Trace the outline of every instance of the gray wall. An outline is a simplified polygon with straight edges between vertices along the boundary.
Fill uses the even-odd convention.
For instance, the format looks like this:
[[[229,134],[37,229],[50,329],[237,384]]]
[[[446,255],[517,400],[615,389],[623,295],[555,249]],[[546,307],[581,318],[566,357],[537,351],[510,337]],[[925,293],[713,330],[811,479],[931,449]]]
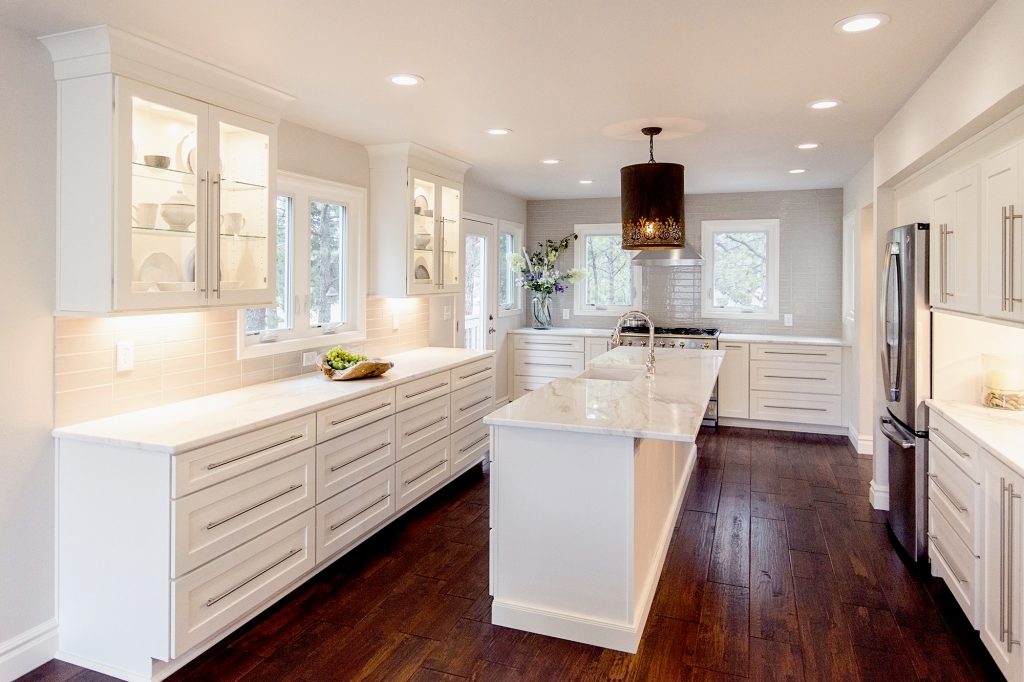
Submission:
[[[781,321],[706,319],[699,318],[700,273],[698,267],[645,268],[643,279],[643,307],[657,323],[693,323],[738,332],[841,336],[842,263],[842,189],[821,190],[687,195],[685,212],[688,242],[700,249],[701,220],[776,218],[780,219],[780,312],[794,314],[794,326],[786,328]],[[561,237],[571,232],[574,224],[620,222],[619,198],[528,201],[527,240],[531,252],[539,240]],[[572,309],[572,291],[554,297],[553,304],[556,325],[579,327],[611,327],[616,319],[602,316],[574,316],[568,321],[562,319],[562,308]],[[560,259],[559,268],[572,268],[574,251],[571,247]]]

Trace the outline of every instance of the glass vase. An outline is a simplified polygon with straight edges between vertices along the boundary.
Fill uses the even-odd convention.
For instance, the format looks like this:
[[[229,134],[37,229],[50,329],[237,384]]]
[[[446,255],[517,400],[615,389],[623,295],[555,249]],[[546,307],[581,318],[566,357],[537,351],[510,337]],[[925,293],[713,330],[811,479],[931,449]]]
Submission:
[[[533,315],[534,321],[533,328],[538,329],[550,329],[552,326],[552,320],[550,302],[550,296],[546,294],[539,294],[533,298]]]

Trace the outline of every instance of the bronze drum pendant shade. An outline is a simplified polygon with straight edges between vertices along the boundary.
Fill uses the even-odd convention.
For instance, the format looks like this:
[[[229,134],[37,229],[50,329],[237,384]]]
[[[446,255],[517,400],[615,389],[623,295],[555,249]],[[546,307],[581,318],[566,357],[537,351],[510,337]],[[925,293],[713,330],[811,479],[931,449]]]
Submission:
[[[629,250],[661,250],[682,249],[685,245],[684,196],[684,166],[679,164],[654,162],[653,153],[653,138],[663,130],[657,127],[642,128],[643,134],[650,137],[650,162],[621,167],[622,248]]]

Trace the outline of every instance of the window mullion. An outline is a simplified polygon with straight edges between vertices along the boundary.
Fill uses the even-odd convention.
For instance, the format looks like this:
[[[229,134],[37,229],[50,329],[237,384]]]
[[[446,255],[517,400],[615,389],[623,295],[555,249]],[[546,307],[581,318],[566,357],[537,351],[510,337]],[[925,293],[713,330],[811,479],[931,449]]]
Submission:
[[[317,331],[310,327],[308,310],[311,284],[310,283],[310,217],[309,208],[310,196],[304,192],[296,193],[295,224],[294,235],[295,251],[293,260],[294,268],[294,293],[299,302],[298,308],[295,312],[294,325],[296,336],[308,336]]]

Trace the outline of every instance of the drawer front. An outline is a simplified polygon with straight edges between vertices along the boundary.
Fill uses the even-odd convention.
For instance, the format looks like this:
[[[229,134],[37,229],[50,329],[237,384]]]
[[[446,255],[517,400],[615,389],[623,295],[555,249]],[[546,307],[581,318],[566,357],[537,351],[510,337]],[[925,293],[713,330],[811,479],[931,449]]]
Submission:
[[[465,427],[481,418],[492,411],[494,402],[494,383],[489,381],[467,387],[451,394],[451,411],[452,421],[451,430],[454,432]]]
[[[835,346],[817,346],[797,344],[750,344],[750,360],[797,361],[823,363],[841,363],[842,348]]]
[[[546,377],[533,377],[515,376],[513,382],[513,399],[516,399],[532,391],[537,389],[553,380],[552,378]]]
[[[515,354],[514,375],[557,378],[555,377],[571,377],[575,376],[584,370],[584,357],[582,353],[547,351],[517,350]]]
[[[393,415],[316,446],[317,463],[316,498],[317,504],[350,487],[396,462],[395,416]]]
[[[585,337],[531,335],[515,334],[514,348],[517,350],[564,351],[584,353],[585,348]]]
[[[396,409],[396,389],[391,388],[340,404],[336,406],[317,412],[317,442],[323,442],[394,413]]]
[[[172,623],[173,627],[172,657],[176,657],[233,622],[269,599],[314,567],[315,512],[311,509],[185,576],[171,582]]]
[[[980,561],[958,537],[941,511],[935,505],[929,504],[929,546],[928,551],[932,567],[932,574],[938,577],[942,577],[972,624],[977,628],[980,620],[981,591],[979,581],[981,576]]]
[[[315,443],[316,418],[313,413],[178,455],[172,457],[172,497],[180,497],[210,486],[310,447]]]
[[[765,361],[750,361],[750,388],[756,390],[837,395],[841,395],[841,365],[821,363]]]
[[[427,402],[439,396],[447,395],[451,389],[451,372],[443,372],[412,381],[397,387],[397,409],[401,411]]]
[[[841,397],[837,396],[756,391],[750,391],[750,418],[757,420],[780,421],[798,423],[826,425],[841,425]]]
[[[979,452],[977,444],[949,421],[933,410],[929,414],[929,443],[943,449],[957,465],[970,475],[973,480],[980,482],[981,473],[978,468]]]
[[[452,392],[478,382],[486,380],[492,380],[495,375],[494,368],[494,358],[492,356],[456,368],[451,370]]]
[[[399,413],[396,418],[397,450],[397,460],[403,459],[424,447],[448,435],[451,431],[450,398],[446,395],[434,399],[427,403]]]
[[[929,445],[929,486],[928,495],[932,504],[942,510],[949,524],[967,546],[976,554],[980,556],[981,521],[981,487],[954,463],[953,459],[934,444]]]
[[[448,480],[450,473],[449,437],[433,444],[397,463],[395,467],[397,498],[397,509],[401,510],[428,494]]]
[[[394,515],[396,509],[394,467],[390,466],[316,507],[316,559],[318,563],[354,545],[369,533]]]
[[[483,460],[490,448],[489,435],[489,427],[482,421],[478,421],[459,430],[451,436],[451,476],[455,477],[473,465]]]
[[[315,495],[314,484],[315,450],[311,448],[256,470],[171,502],[174,544],[172,559],[172,576],[177,577],[253,538],[313,505]]]

